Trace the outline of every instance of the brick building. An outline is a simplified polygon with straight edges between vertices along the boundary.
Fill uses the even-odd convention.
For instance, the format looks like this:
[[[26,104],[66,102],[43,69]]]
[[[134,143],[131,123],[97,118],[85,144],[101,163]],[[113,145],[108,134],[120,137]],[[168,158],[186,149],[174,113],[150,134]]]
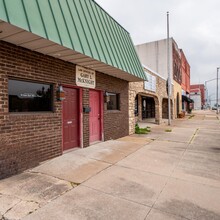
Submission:
[[[182,90],[181,83],[182,79],[181,72],[181,54],[177,44],[173,39],[172,41],[172,57],[173,73],[174,93],[174,112],[176,118],[179,117],[179,114],[182,110]]]
[[[97,4],[93,0],[71,1],[62,1],[54,0],[52,5],[49,1],[6,1],[0,0],[0,120],[0,179],[34,166],[45,160],[61,155],[63,151],[78,147],[86,147],[95,142],[118,138],[129,134],[129,81],[141,81],[146,79],[145,75],[128,32],[122,27]]]
[[[190,94],[190,66],[182,49],[180,49],[181,57],[181,64],[182,80],[181,84],[182,90],[182,110],[185,112],[189,112],[190,110],[190,103],[192,103],[192,100],[189,98]]]
[[[190,85],[190,98],[194,100],[194,109],[203,109],[205,106],[205,88],[204,84],[193,84],[195,85]]]
[[[185,90],[185,94],[189,94],[190,92],[190,66],[182,49],[180,49],[181,55],[181,63],[182,68],[181,70],[182,74],[182,78],[181,85],[184,92]]]

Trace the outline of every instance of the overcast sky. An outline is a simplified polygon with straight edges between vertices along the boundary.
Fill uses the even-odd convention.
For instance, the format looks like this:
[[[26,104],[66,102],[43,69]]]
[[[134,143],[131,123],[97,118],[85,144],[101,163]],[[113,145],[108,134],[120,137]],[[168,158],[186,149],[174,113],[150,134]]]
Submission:
[[[203,83],[207,80],[216,78],[217,67],[220,66],[220,0],[156,0],[95,0],[101,6],[127,30],[131,34],[134,44],[138,44],[163,39],[167,37],[166,26],[166,12],[169,11],[170,15],[170,36],[174,38],[180,48],[182,48],[191,67],[191,84]],[[209,92],[211,99],[215,99],[216,87],[216,80],[207,83]]]

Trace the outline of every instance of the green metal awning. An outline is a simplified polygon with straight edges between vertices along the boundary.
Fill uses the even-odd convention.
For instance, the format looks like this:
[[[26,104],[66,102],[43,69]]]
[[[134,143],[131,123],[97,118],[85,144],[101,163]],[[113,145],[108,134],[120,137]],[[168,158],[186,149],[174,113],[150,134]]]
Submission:
[[[129,33],[121,26],[93,0],[0,0],[0,39],[26,48],[80,65],[129,81],[135,81],[146,80],[146,78]]]

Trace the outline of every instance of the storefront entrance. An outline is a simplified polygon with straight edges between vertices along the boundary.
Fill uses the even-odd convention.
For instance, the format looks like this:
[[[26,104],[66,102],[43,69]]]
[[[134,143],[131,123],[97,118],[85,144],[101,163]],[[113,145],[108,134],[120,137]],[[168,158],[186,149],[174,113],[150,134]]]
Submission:
[[[100,100],[101,98],[100,91],[92,90],[90,90],[89,93],[90,106],[91,110],[89,114],[89,122],[90,140],[90,144],[94,142],[102,140],[101,139],[101,104]]]
[[[142,97],[142,119],[153,118],[155,118],[155,103],[154,98],[150,97]]]
[[[79,93],[78,89],[64,87],[65,95],[65,99],[63,102],[63,149],[64,151],[79,146]]]

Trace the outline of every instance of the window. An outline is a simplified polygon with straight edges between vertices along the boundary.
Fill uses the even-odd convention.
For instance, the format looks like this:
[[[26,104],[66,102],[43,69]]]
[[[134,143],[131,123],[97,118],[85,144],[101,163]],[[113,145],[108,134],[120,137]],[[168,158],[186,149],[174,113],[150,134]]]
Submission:
[[[135,102],[135,112],[134,110],[135,116],[138,116],[138,95],[136,95]]]
[[[109,93],[108,91],[107,96],[109,97],[108,99],[107,106],[107,110],[120,110],[119,101],[119,94],[113,93]]]
[[[52,85],[39,83],[31,82],[16,80],[9,79],[8,89],[9,91],[9,112],[35,112],[48,111],[52,111]]]
[[[144,89],[147,90],[154,92],[156,92],[156,77],[152,75],[149,73],[145,72],[145,73],[147,77],[148,81],[145,81],[144,84]]]

